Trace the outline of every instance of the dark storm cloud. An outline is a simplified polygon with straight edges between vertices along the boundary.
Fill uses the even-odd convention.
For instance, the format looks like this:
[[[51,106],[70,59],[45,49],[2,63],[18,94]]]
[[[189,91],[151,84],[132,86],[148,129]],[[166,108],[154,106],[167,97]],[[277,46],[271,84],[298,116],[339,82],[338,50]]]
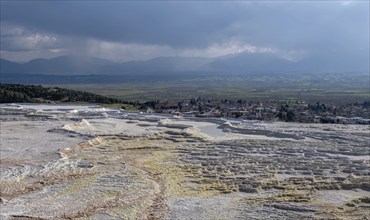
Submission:
[[[73,39],[80,44],[84,39],[125,44],[151,45],[171,47],[175,50],[196,49],[206,49],[215,44],[220,45],[232,41],[241,46],[246,45],[261,48],[271,48],[275,51],[282,51],[286,53],[320,52],[344,52],[369,49],[369,1],[349,1],[345,2],[331,1],[313,1],[309,2],[299,1],[278,1],[212,2],[172,2],[158,1],[154,2],[112,1],[1,1],[1,16],[2,32],[10,32],[5,30],[9,27],[24,27],[30,34],[43,36],[38,43],[40,49],[45,44],[47,48],[52,48],[51,39],[58,43],[58,48],[62,47],[71,48],[78,46]],[[6,36],[1,34],[2,47],[17,48],[15,37],[20,37],[12,32]]]
[[[213,4],[208,2],[195,3],[175,2],[105,2],[101,1],[93,2],[87,2],[83,1],[75,2],[68,1],[62,2],[36,2],[32,1],[26,2],[20,2],[16,1],[3,3],[1,16],[1,20],[8,21],[41,30],[66,35],[89,37],[108,41],[129,42],[168,45],[177,47],[196,46],[206,46],[209,40],[218,40],[223,37],[223,33],[218,33],[218,30],[223,29],[239,18],[246,17],[245,10],[239,10],[237,5],[224,3]]]

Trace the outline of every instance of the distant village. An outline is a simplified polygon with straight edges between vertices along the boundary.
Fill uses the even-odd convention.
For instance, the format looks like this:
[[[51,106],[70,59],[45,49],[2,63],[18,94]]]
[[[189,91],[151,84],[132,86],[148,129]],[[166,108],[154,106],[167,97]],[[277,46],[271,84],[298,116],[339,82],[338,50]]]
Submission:
[[[344,105],[340,105],[319,103],[309,103],[299,100],[279,100],[257,101],[248,101],[239,100],[235,101],[231,100],[215,100],[208,98],[198,98],[200,97],[175,103],[168,101],[163,102],[157,101],[149,101],[144,104],[148,113],[157,113],[174,114],[179,116],[212,117],[216,117],[235,118],[249,120],[280,121],[307,123],[328,123],[351,124],[370,124],[370,102],[357,103]]]
[[[119,106],[127,110],[137,110],[150,113],[157,113],[172,114],[185,117],[215,117],[236,118],[245,120],[284,121],[289,122],[312,123],[362,124],[370,124],[370,101],[361,102],[349,104],[316,103],[310,103],[303,100],[275,100],[253,101],[203,98],[197,97],[191,99],[178,102],[170,101],[162,101],[156,100],[143,103],[132,101],[129,102],[94,94],[55,87],[45,87],[34,85],[6,84],[0,84],[0,103],[26,102],[35,103],[70,103],[79,102],[96,103],[117,106]]]

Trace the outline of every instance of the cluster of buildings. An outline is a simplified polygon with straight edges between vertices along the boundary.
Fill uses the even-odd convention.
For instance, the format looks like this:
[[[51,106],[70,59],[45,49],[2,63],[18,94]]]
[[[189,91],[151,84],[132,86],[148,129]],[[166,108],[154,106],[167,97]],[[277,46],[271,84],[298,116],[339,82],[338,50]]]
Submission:
[[[148,112],[152,112],[170,114],[175,114],[181,116],[210,117],[218,117],[237,118],[249,120],[280,121],[311,123],[317,123],[370,124],[370,102],[342,105],[315,103],[307,103],[301,100],[274,100],[260,101],[226,100],[216,100],[208,98],[191,98],[193,99],[182,101],[177,103],[168,101],[163,102],[153,101],[145,103]]]

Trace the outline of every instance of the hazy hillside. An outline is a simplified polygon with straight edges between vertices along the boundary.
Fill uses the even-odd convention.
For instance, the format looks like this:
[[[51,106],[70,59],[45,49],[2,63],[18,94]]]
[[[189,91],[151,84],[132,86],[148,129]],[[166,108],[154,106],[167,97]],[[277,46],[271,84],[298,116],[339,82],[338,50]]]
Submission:
[[[99,68],[104,65],[114,64],[113,62],[106,60],[91,57],[69,56],[63,56],[61,57],[57,57],[49,60],[41,59],[32,60],[24,65],[24,67],[33,73],[53,73],[57,74],[64,73],[68,74],[69,73],[74,73],[89,74],[98,73]]]
[[[369,72],[368,60],[366,54],[352,54],[354,59],[350,61],[346,59],[347,54],[324,54],[310,57],[297,61],[291,61],[270,53],[256,53],[242,52],[242,53],[213,58],[193,57],[160,57],[144,61],[131,61],[120,63],[91,57],[69,56],[63,56],[50,59],[35,59],[23,64],[8,61],[1,58],[1,74],[44,74],[67,75],[127,75],[164,74],[171,75],[182,74],[191,72],[222,73],[252,74],[255,73],[279,73],[296,72],[300,73],[335,72],[349,72],[353,71],[364,72]]]
[[[95,74],[99,73],[99,68],[106,65],[110,65],[114,64],[114,62],[97,58],[90,57],[72,56],[61,56],[56,58],[48,59],[35,59],[23,64],[12,62],[2,59],[1,62],[1,73],[19,73],[46,74]]]
[[[145,61],[132,61],[124,62],[119,64],[107,65],[101,67],[99,72],[102,74],[128,74],[151,73],[160,73],[179,72],[196,71],[202,69],[203,66],[212,61],[212,59],[199,57],[160,57],[152,59]]]
[[[269,72],[271,73],[278,72],[282,73],[291,71],[294,67],[295,63],[279,57],[275,55],[271,54],[263,54],[265,53],[256,54],[245,52],[239,54],[220,57],[202,67],[205,70],[212,71],[240,73],[252,73]]]
[[[363,54],[357,53],[351,54],[352,59],[348,60],[347,58],[349,54],[332,53],[328,53],[309,55],[303,59],[294,61],[282,58],[276,55],[267,53],[251,53],[245,52],[234,55],[230,55],[218,58],[202,67],[203,70],[214,71],[218,71],[224,73],[230,73],[230,72],[242,74],[255,73],[287,73],[291,72],[296,73],[309,73],[332,72],[369,72],[369,55],[363,50]]]
[[[18,63],[9,61],[4,59],[0,59],[0,67],[1,73],[19,73],[23,71],[22,68],[23,65]]]

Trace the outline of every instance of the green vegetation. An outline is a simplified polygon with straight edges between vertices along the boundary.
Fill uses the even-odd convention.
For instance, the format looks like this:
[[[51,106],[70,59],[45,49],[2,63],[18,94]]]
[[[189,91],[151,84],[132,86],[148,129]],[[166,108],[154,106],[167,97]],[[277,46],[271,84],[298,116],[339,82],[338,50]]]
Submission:
[[[134,111],[143,110],[145,107],[141,104],[137,102],[127,101],[123,101],[119,99],[91,93],[72,90],[55,87],[44,87],[40,85],[31,85],[9,84],[0,84],[0,103],[26,102],[31,103],[62,103],[67,104],[71,103],[76,104],[83,104],[92,103],[97,104],[104,107],[111,108],[122,108],[130,111]]]
[[[39,85],[31,85],[9,84],[0,84],[0,103],[19,102],[43,103],[46,102],[50,103],[55,102],[75,102],[98,103],[111,104],[118,103],[122,103],[122,101],[117,99],[85,92],[77,91],[55,87],[43,87]]]

